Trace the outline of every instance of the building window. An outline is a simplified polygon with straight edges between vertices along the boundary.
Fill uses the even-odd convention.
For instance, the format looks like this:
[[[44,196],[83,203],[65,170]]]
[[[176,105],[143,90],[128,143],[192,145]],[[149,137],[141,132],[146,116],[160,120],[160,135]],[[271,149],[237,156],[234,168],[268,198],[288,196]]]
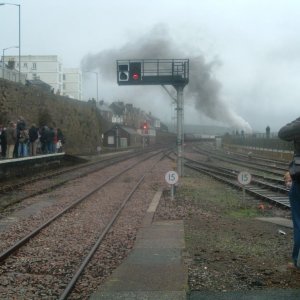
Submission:
[[[63,74],[63,80],[66,80],[66,76],[67,75]]]
[[[24,63],[24,68],[27,68],[27,63]]]
[[[35,70],[36,70],[36,63],[33,63],[32,65],[32,69]]]

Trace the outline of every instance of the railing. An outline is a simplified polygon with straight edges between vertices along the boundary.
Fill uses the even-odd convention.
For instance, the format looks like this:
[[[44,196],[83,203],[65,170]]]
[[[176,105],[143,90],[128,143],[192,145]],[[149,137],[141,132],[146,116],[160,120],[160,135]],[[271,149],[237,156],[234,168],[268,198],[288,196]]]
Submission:
[[[293,142],[287,142],[282,140],[277,137],[277,134],[273,134],[269,136],[265,134],[255,134],[257,135],[247,136],[248,135],[244,136],[240,135],[238,136],[232,135],[223,137],[223,142],[228,144],[232,144],[241,146],[248,147],[255,149],[266,149],[274,151],[282,151],[293,152],[294,146],[293,147]]]

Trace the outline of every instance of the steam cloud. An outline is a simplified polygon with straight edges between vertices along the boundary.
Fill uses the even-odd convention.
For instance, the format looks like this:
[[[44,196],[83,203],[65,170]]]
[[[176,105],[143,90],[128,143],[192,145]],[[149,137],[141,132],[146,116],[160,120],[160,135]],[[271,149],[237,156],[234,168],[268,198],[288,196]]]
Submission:
[[[179,49],[178,45],[173,41],[165,25],[159,24],[153,28],[150,32],[142,37],[138,40],[127,44],[119,49],[109,49],[93,55],[88,54],[82,60],[81,64],[82,70],[92,70],[99,69],[106,78],[112,82],[116,82],[116,59],[159,59],[182,58],[190,58],[190,68],[189,83],[185,88],[185,101],[193,101],[196,109],[201,113],[212,119],[238,129],[242,129],[246,132],[251,132],[251,126],[241,117],[236,114],[220,97],[221,84],[213,76],[213,69],[221,64],[218,60],[207,63],[202,55],[199,56],[191,55]]]

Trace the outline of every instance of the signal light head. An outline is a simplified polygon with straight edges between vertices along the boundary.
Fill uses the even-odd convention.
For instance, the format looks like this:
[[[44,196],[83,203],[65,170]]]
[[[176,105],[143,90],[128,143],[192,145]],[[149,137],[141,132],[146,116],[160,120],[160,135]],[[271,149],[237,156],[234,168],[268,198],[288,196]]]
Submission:
[[[139,80],[139,74],[138,73],[134,73],[132,76],[133,80]]]
[[[120,72],[119,75],[119,80],[124,81],[128,81],[128,72]]]
[[[122,64],[118,65],[118,81],[125,82],[123,81],[128,81],[129,79],[129,64]]]

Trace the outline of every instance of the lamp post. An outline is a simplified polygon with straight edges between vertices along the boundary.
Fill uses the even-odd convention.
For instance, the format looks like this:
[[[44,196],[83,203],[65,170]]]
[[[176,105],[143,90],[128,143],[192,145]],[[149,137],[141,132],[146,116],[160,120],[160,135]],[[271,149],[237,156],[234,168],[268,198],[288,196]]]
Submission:
[[[91,73],[96,74],[96,80],[97,86],[96,84],[97,90],[97,103],[98,101],[98,72],[86,71],[83,72],[86,73]]]
[[[5,50],[7,50],[13,48],[20,48],[17,46],[11,46],[13,47],[9,47],[2,49],[3,53],[2,60],[2,78],[4,79],[5,63]]]
[[[8,3],[0,3],[0,5],[9,5],[18,6],[19,12],[19,44],[18,49],[19,47],[19,82],[21,82],[21,6],[20,4]]]

